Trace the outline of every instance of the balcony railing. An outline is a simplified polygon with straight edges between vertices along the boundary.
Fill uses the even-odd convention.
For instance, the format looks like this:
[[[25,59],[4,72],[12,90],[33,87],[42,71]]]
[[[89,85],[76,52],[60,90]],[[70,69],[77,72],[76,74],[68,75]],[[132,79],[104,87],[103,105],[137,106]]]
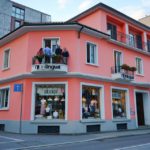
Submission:
[[[116,80],[122,79],[120,80],[130,80],[128,81],[133,80],[134,80],[134,71],[126,70],[121,68],[123,67],[120,66],[113,66],[115,67],[111,67],[111,70],[112,78]]]
[[[136,38],[136,36],[133,36],[125,34],[120,32],[116,32],[114,33],[110,32],[110,35],[111,39],[118,41],[127,45],[131,47],[139,49],[143,51],[148,52],[150,53],[150,45],[149,41],[148,43],[146,43]]]
[[[56,58],[52,57],[50,59],[48,63],[47,61],[46,63],[45,58],[42,58],[40,62],[34,57],[33,56],[32,63],[32,73],[47,73],[45,72],[54,73],[64,73],[68,72],[68,68],[67,61],[64,62],[64,59],[61,57],[59,58],[57,57],[58,58],[54,57]]]

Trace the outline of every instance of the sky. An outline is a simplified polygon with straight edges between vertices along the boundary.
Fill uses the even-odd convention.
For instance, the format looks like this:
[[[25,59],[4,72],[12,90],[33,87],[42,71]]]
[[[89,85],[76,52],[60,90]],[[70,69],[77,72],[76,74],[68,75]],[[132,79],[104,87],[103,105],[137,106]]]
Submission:
[[[65,21],[75,16],[93,6],[101,2],[133,18],[137,20],[143,17],[150,15],[150,0],[12,0],[19,3],[35,9],[51,15],[52,22],[53,21]]]

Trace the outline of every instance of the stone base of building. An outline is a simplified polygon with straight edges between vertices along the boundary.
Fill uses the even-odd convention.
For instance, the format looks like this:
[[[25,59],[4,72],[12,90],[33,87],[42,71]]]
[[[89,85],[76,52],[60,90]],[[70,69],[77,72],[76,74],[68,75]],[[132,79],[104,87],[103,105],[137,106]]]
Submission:
[[[136,121],[134,120],[121,120],[101,121],[103,120],[97,121],[99,120],[92,121],[88,120],[76,121],[63,121],[59,120],[55,121],[53,119],[51,123],[51,121],[28,121],[22,121],[21,126],[19,121],[2,121],[1,119],[0,124],[0,130],[2,130],[6,132],[16,133],[29,134],[36,134],[40,133],[51,134],[82,134],[96,132],[105,132],[114,131],[125,130],[136,129]]]

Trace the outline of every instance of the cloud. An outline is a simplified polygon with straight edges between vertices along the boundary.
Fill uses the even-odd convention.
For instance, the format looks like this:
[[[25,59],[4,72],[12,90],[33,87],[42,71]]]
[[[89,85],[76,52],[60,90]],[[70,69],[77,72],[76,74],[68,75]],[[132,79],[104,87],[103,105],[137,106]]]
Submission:
[[[78,10],[81,11],[85,10],[91,6],[93,0],[85,0],[79,5]]]
[[[145,9],[141,6],[128,6],[118,9],[123,13],[137,20],[145,16],[146,14],[146,13]]]
[[[148,0],[140,0],[143,6],[146,7],[150,7],[150,1]]]
[[[58,0],[59,7],[61,8],[65,8],[66,4],[70,1],[68,0]]]

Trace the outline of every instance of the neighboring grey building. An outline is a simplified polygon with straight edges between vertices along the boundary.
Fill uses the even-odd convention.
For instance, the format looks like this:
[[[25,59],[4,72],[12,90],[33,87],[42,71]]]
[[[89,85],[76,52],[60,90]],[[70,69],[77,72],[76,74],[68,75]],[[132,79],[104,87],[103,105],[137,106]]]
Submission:
[[[11,31],[12,31],[21,25],[25,22],[38,22],[36,23],[43,22],[50,22],[51,20],[51,16],[49,15],[36,10],[25,6],[9,0],[0,0],[0,21],[1,19],[0,28],[0,37],[4,36],[5,35]]]

